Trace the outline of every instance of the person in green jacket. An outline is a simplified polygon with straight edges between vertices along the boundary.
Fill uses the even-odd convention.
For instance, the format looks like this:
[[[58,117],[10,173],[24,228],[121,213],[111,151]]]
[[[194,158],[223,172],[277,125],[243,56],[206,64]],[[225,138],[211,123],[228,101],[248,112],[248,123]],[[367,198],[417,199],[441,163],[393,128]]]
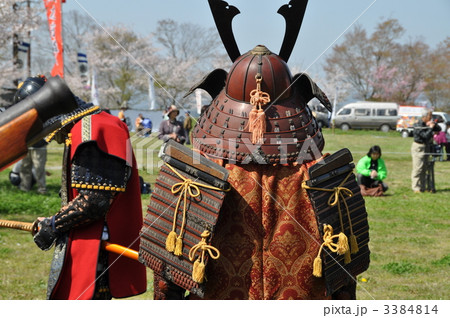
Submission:
[[[359,185],[363,185],[369,188],[378,187],[381,183],[384,192],[388,190],[388,185],[382,181],[387,177],[387,171],[386,166],[384,161],[381,157],[381,148],[377,145],[370,148],[366,156],[360,159],[356,167],[356,175],[357,181]]]

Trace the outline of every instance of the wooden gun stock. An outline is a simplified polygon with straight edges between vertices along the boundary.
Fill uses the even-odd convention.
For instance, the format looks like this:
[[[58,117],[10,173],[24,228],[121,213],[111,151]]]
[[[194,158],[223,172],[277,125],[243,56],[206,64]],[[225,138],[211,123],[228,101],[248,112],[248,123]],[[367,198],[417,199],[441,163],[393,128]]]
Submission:
[[[61,121],[55,120],[50,124],[48,120],[59,115],[69,113],[77,109],[78,105],[76,100],[73,94],[63,80],[57,76],[48,79],[45,85],[35,93],[22,100],[8,109],[0,115],[0,171],[15,161],[19,159],[27,153],[27,148],[40,140],[53,131],[61,126]],[[46,123],[44,128],[44,122]]]
[[[28,152],[27,137],[30,131],[35,130],[40,127],[42,130],[42,124],[39,119],[36,109],[30,109],[30,110],[6,124],[0,127],[0,145],[0,171],[2,170],[25,155]]]
[[[36,109],[31,109],[4,125],[0,127],[0,171],[27,154],[29,141],[27,137],[31,134],[42,129],[42,124],[38,116]]]

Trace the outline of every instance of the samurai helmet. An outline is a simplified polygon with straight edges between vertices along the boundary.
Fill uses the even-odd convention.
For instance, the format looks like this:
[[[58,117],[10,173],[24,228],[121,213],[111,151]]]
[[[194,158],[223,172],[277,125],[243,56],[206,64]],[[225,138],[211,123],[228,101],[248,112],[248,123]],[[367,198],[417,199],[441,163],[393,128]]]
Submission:
[[[185,97],[200,87],[208,92],[213,99],[211,104],[201,116],[193,130],[193,139],[194,147],[211,157],[230,160],[239,163],[278,163],[311,161],[319,158],[324,145],[323,137],[319,127],[306,104],[315,97],[331,111],[331,105],[326,96],[307,74],[303,73],[292,75],[287,64],[298,34],[306,7],[307,0],[293,0],[287,5],[282,6],[278,11],[286,19],[286,33],[279,55],[275,54],[263,45],[258,45],[243,55],[239,53],[231,28],[231,20],[240,11],[224,1],[216,0],[208,0],[220,35],[230,58],[234,62],[229,72],[219,69],[213,71],[192,87]]]
[[[47,79],[44,75],[39,74],[33,77],[29,77],[24,81],[19,83],[18,85],[18,89],[14,96],[13,100],[14,104],[15,104],[36,92],[46,83]]]

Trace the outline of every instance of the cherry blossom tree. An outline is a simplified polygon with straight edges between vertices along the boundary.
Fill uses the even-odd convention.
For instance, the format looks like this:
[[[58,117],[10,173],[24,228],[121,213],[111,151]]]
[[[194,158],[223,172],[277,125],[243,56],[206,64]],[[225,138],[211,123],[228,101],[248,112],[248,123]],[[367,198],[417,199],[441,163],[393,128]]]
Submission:
[[[63,12],[63,35],[65,80],[73,92],[78,96],[86,101],[90,101],[90,87],[83,82],[80,75],[77,58],[77,54],[79,51],[86,53],[88,44],[86,40],[88,35],[94,31],[101,28],[98,24],[89,17],[73,10],[71,11]],[[49,76],[50,71],[54,63],[48,26],[47,23],[42,23],[39,28],[31,32],[33,45],[32,64],[33,74],[44,74]]]
[[[426,73],[425,80],[427,84],[425,90],[425,94],[434,106],[441,110],[449,112],[450,110],[450,37],[447,37],[445,40],[438,44],[437,48],[430,54],[430,58],[426,62]]]
[[[332,48],[332,53],[326,58],[326,62],[324,66],[324,71],[328,74],[344,74],[343,81],[351,86],[355,92],[358,98],[369,99],[373,97],[373,89],[368,81],[368,74],[370,74],[373,63],[368,57],[372,55],[372,50],[365,30],[361,26],[357,25],[350,32],[345,35],[343,43]]]
[[[344,73],[343,82],[351,85],[356,99],[386,101],[392,101],[400,103],[413,103],[418,96],[424,92],[432,76],[427,76],[427,61],[430,57],[429,46],[420,40],[411,41],[405,44],[400,43],[404,30],[396,19],[389,19],[380,23],[372,35],[368,36],[365,30],[358,25],[350,32],[346,34],[342,43],[333,47],[331,54],[327,57],[324,69],[328,74]]]
[[[162,108],[166,108],[172,104],[185,108],[188,108],[195,103],[193,94],[186,99],[182,98],[185,93],[198,81],[205,75],[210,72],[215,68],[227,65],[224,61],[229,61],[226,54],[217,32],[214,28],[207,28],[191,23],[179,23],[169,19],[158,21],[157,30],[153,33],[156,40],[156,45],[160,45],[161,49],[158,53],[161,62],[154,68],[157,77],[156,90],[160,100],[160,104]],[[228,63],[230,67],[232,63]]]
[[[373,99],[383,101],[389,101],[409,104],[413,104],[415,100],[427,85],[423,80],[414,81],[414,75],[410,73],[403,74],[398,67],[393,67],[389,68],[384,65],[380,65],[375,71],[373,78],[369,82],[373,85],[375,93],[374,94]]]
[[[96,71],[97,81],[101,103],[105,107],[116,109],[123,105],[135,105],[141,102],[145,97],[146,92],[148,92],[148,75],[153,71],[146,67],[159,63],[158,62],[155,55],[156,50],[152,45],[149,37],[144,37],[139,35],[126,26],[120,25],[116,25],[99,30],[95,30],[85,37],[87,45],[86,49],[89,61],[90,68]]]
[[[17,83],[16,80],[24,76],[24,69],[19,69],[15,63],[13,52],[13,43],[21,39],[25,39],[29,42],[28,34],[38,26],[41,21],[40,14],[42,12],[41,7],[37,5],[36,1],[1,0],[0,5],[0,92],[0,104],[6,105],[11,103],[1,98],[3,96],[10,96],[11,89],[14,89]]]

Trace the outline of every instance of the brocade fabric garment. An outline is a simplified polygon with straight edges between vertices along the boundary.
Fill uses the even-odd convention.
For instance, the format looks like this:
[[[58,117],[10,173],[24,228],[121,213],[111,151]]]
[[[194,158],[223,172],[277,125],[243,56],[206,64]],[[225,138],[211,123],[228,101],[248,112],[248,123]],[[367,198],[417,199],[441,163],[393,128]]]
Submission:
[[[209,260],[207,272],[205,299],[257,299],[261,300],[278,299],[327,299],[324,279],[312,276],[313,262],[318,252],[321,241],[314,212],[306,192],[301,186],[303,180],[308,179],[307,168],[316,162],[311,162],[306,164],[284,165],[224,165],[230,171],[229,182],[233,188],[224,201],[212,245],[218,248],[221,254],[218,260]]]

